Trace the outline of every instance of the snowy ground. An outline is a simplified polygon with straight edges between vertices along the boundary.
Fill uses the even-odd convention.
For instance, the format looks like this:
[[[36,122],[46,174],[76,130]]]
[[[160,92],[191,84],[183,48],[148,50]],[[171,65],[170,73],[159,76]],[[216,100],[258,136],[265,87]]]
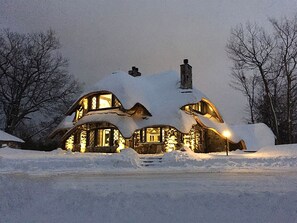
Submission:
[[[39,175],[65,173],[120,173],[159,172],[213,172],[220,172],[271,171],[297,171],[297,144],[292,145],[274,146],[266,147],[255,153],[245,153],[240,151],[230,152],[228,157],[225,153],[198,154],[188,150],[186,152],[176,151],[165,154],[162,158],[162,163],[152,168],[145,168],[141,166],[141,157],[146,157],[138,155],[133,149],[126,149],[118,154],[80,153],[73,153],[58,149],[51,152],[30,151],[5,148],[0,148],[0,173],[23,173]]]
[[[111,155],[97,154],[73,154],[58,150],[51,152],[24,151],[7,148],[0,148],[0,222],[94,222],[244,222],[296,222],[297,216],[297,145],[268,147],[253,154],[247,154],[239,152],[233,152],[227,158],[224,153],[208,154],[194,154],[190,152],[176,152],[164,155],[162,163],[156,167],[142,167],[140,157],[131,150],[127,150],[120,154]]]

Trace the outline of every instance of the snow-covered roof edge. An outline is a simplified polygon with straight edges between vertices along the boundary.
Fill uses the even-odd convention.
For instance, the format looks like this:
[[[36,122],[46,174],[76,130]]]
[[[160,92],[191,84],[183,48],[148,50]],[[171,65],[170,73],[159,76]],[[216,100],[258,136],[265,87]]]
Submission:
[[[59,132],[64,130],[68,131],[70,129],[74,126],[72,121],[73,121],[75,114],[73,113],[72,115],[66,116],[54,130],[50,133],[49,137],[54,138]]]
[[[17,137],[7,133],[1,130],[0,131],[0,141],[9,142],[15,142],[24,143],[26,142],[21,139]]]
[[[238,136],[239,137],[243,139],[246,145],[247,151],[257,151],[263,147],[275,145],[275,136],[271,129],[265,124],[263,123],[258,123],[254,124],[250,124],[232,125],[230,127]]]

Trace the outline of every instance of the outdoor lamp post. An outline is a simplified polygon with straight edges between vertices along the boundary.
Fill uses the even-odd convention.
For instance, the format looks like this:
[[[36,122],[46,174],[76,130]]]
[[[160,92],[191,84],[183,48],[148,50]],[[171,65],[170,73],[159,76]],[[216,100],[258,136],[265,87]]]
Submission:
[[[229,145],[228,139],[231,135],[231,134],[229,130],[224,130],[222,134],[223,134],[223,135],[226,139],[226,154],[228,157]]]

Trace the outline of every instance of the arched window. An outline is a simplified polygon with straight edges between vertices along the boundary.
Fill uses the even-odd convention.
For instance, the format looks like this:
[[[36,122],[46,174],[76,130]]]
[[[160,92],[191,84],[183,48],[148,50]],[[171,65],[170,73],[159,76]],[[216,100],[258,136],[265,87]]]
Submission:
[[[89,109],[92,110],[102,109],[117,108],[121,106],[121,104],[118,100],[113,94],[109,93],[101,93],[103,94],[95,95],[94,95],[88,98],[89,102]]]
[[[193,104],[189,104],[182,107],[181,109],[186,111],[188,112],[192,112],[197,113],[211,117],[213,117],[217,119],[218,121],[222,122],[222,120],[218,115],[215,110],[213,106],[207,102],[203,101],[200,101],[200,102]]]

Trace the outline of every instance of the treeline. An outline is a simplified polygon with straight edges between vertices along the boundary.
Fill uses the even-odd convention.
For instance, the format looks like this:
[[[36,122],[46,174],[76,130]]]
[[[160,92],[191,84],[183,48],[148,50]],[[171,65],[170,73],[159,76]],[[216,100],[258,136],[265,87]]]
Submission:
[[[0,124],[0,128],[9,133],[19,136],[27,142],[27,147],[43,149],[42,148],[54,147],[52,140],[46,140],[49,133],[61,120],[66,110],[80,92],[80,85],[68,71],[68,61],[62,55],[60,51],[61,46],[59,41],[52,29],[45,32],[22,34],[5,29],[0,31],[0,116],[1,120]]]
[[[279,144],[288,143],[297,143],[297,14],[293,18],[269,19],[269,23],[271,26],[266,29],[256,24],[248,23],[245,25],[239,25],[231,30],[231,35],[226,47],[229,58],[233,61],[232,74],[232,81],[230,85],[235,89],[241,91],[247,99],[248,104],[247,108],[249,115],[248,121],[251,123],[259,122],[263,122],[269,126],[273,131]]]

